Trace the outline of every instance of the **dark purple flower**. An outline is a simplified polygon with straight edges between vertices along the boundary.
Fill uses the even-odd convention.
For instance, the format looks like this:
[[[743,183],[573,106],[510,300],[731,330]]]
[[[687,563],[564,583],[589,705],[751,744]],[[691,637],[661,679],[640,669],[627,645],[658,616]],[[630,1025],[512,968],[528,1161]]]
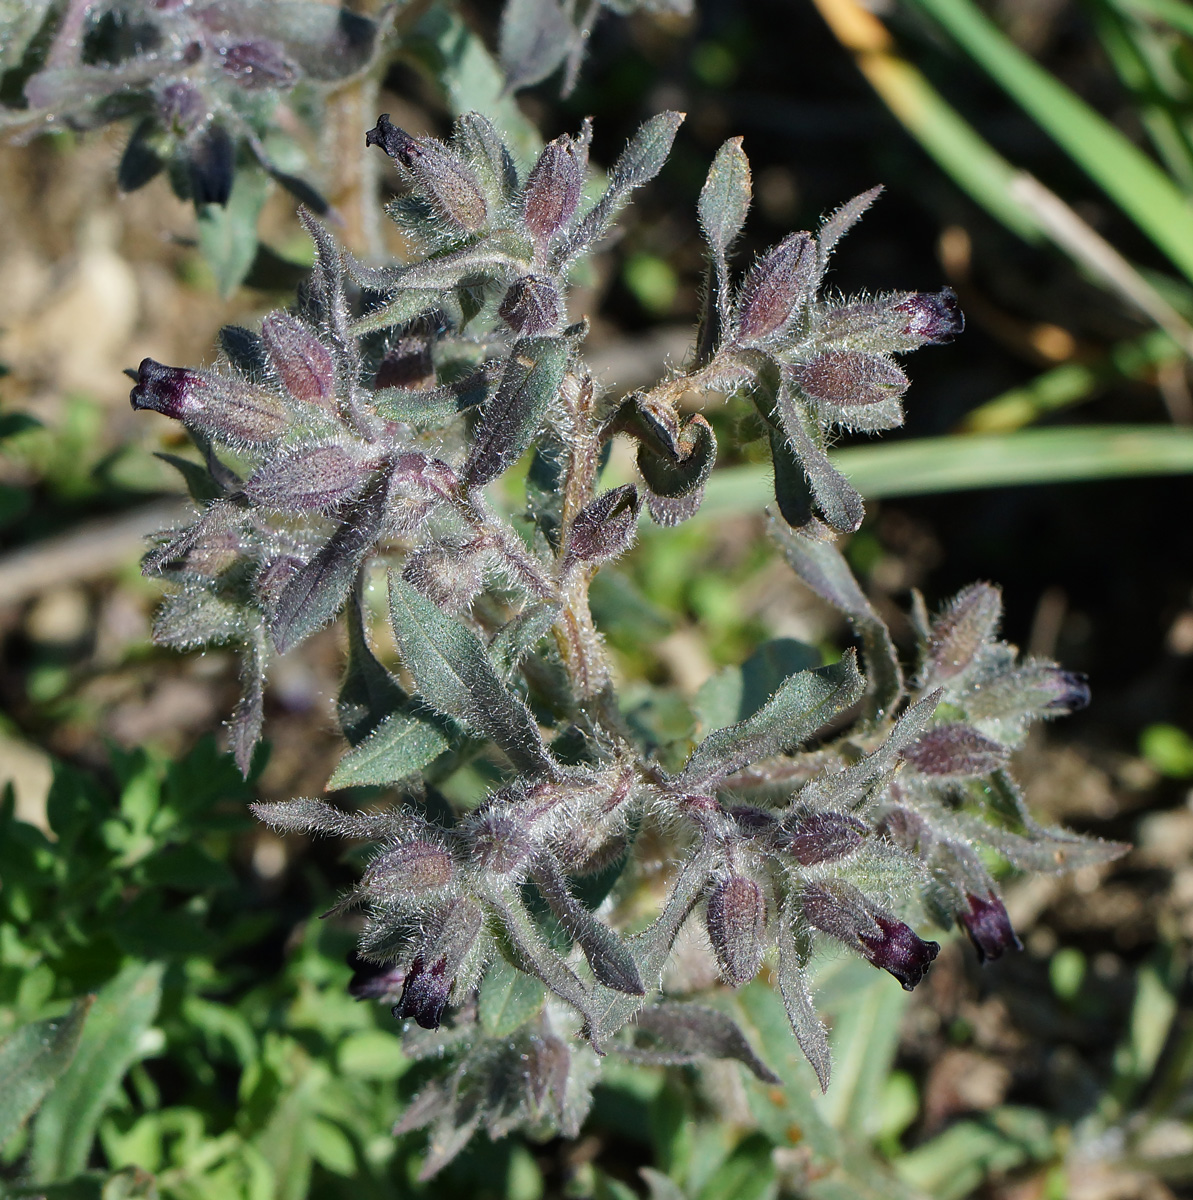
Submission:
[[[1021,951],[1022,945],[1013,928],[1003,902],[993,894],[982,897],[966,894],[969,911],[959,913],[957,918],[968,934],[982,963],[996,960],[1009,948]]]
[[[956,293],[947,286],[938,293],[917,292],[910,295],[898,304],[899,311],[905,315],[906,325],[902,332],[906,335],[926,344],[941,344],[951,342],[964,328],[964,317],[960,309]]]
[[[1072,713],[1088,706],[1091,698],[1090,689],[1085,675],[1055,668],[1047,672],[1044,682],[1045,689],[1051,696],[1047,703],[1047,707],[1050,711],[1060,713]]]
[[[400,1000],[393,1010],[393,1015],[399,1019],[413,1018],[424,1029],[438,1029],[454,981],[447,973],[446,957],[440,957],[428,967],[421,956],[414,959],[405,977]]]
[[[136,410],[149,409],[175,419],[184,420],[202,411],[202,396],[208,387],[204,378],[191,369],[166,366],[150,358],[144,358],[140,364],[137,374],[137,383],[130,393],[131,406]]]
[[[358,1000],[372,999],[382,1001],[393,1001],[401,993],[406,973],[398,964],[377,964],[364,959],[354,951],[348,956],[348,964],[353,970],[353,975],[348,985],[349,994]]]
[[[872,913],[873,919],[882,932],[877,936],[860,930],[858,935],[863,955],[874,965],[889,972],[898,979],[904,989],[910,991],[921,981],[940,949],[938,942],[922,940],[906,923],[878,913]]]

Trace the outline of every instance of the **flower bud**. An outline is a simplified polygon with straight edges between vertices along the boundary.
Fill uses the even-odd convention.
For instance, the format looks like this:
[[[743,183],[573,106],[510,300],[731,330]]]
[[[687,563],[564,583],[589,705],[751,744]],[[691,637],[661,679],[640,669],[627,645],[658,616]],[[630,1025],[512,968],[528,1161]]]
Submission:
[[[278,89],[291,87],[297,78],[297,70],[285,57],[281,46],[273,41],[261,40],[235,44],[220,49],[220,67],[242,87],[248,90]]]
[[[192,202],[199,207],[207,204],[226,205],[231,192],[235,167],[235,148],[231,136],[221,124],[213,122],[189,135],[186,145],[186,155]]]
[[[409,554],[402,577],[421,594],[446,611],[459,612],[467,608],[484,586],[485,569],[491,553],[478,542],[450,541],[420,547]]]
[[[375,897],[415,895],[448,886],[454,878],[455,870],[451,855],[445,848],[431,841],[415,840],[383,851],[371,861],[361,880],[361,890]]]
[[[366,146],[377,145],[408,170],[418,191],[430,202],[440,215],[466,232],[476,232],[485,225],[488,215],[484,193],[472,169],[447,147],[431,138],[415,138],[390,123],[387,113],[378,118],[377,125],[366,134]]]
[[[563,315],[561,300],[555,283],[548,277],[533,274],[522,277],[509,287],[497,311],[513,331],[523,336],[536,336],[551,332],[558,328]]]
[[[429,341],[426,337],[414,336],[401,337],[386,353],[378,367],[373,386],[378,391],[388,388],[400,388],[408,390],[419,390],[435,386],[435,370]]]
[[[942,344],[950,342],[964,329],[964,317],[960,309],[956,293],[947,286],[938,293],[917,292],[906,296],[896,307],[905,319],[901,333],[918,344]]]
[[[742,986],[757,974],[763,957],[766,919],[766,901],[759,883],[744,876],[732,875],[717,884],[708,900],[706,921],[709,938],[724,977],[732,986]]]
[[[794,375],[802,390],[812,398],[824,404],[847,408],[870,405],[901,396],[910,384],[908,378],[894,362],[880,355],[850,351],[828,351],[795,368]]]
[[[903,751],[903,758],[921,774],[937,777],[969,778],[985,775],[1005,765],[1009,755],[1007,749],[971,727],[961,723],[952,723],[931,728]]]
[[[811,289],[817,270],[817,256],[815,242],[808,232],[799,232],[790,235],[763,255],[751,269],[742,287],[739,314],[739,329],[742,340],[759,341],[782,329],[792,317],[800,303]]]
[[[285,427],[285,412],[280,400],[241,381],[209,373],[165,366],[147,357],[139,366],[136,386],[131,390],[130,399],[133,409],[149,409],[166,415],[229,443],[251,445],[268,444],[281,435]]]
[[[335,390],[335,367],[330,351],[304,323],[284,312],[273,312],[262,321],[262,337],[274,369],[285,390],[297,400],[334,408]]]
[[[479,813],[469,824],[468,834],[473,862],[482,869],[500,874],[508,874],[517,870],[526,863],[533,849],[529,839],[511,817],[492,813]]]
[[[300,450],[265,464],[250,476],[244,486],[245,494],[256,504],[281,511],[331,511],[363,490],[378,465],[375,459],[362,458],[353,448],[335,443]]]
[[[166,85],[158,94],[157,100],[161,124],[169,131],[179,135],[189,134],[207,118],[208,105],[201,91],[188,82],[178,81]]]
[[[986,583],[975,583],[961,590],[933,622],[928,642],[926,672],[929,683],[944,681],[956,677],[968,668],[984,645],[995,637],[1002,612],[1001,594],[998,588]]]
[[[423,1028],[432,1029],[438,1028],[457,973],[476,940],[482,925],[483,913],[478,904],[468,898],[458,898],[451,901],[435,914],[421,939],[405,977],[401,998],[393,1010],[394,1016],[400,1019],[412,1018]]]
[[[984,897],[968,894],[964,897],[970,910],[958,914],[957,919],[966,931],[978,954],[979,961],[983,963],[998,959],[1006,949],[1022,950],[1022,944],[1014,931],[1004,905],[1000,898],[992,893]]]
[[[907,991],[917,985],[939,952],[939,944],[921,939],[904,922],[877,908],[852,886],[839,883],[817,883],[805,886],[800,894],[800,906],[808,923],[859,951],[868,961],[895,976]]]
[[[863,821],[850,815],[831,812],[819,812],[785,820],[776,839],[777,848],[793,857],[803,866],[811,866],[843,857],[858,848],[869,830]]]
[[[569,560],[593,563],[598,563],[616,557],[628,548],[635,535],[640,502],[635,485],[627,484],[603,493],[575,517],[568,538],[567,556]]]
[[[544,246],[573,216],[579,203],[584,181],[584,149],[569,136],[565,135],[547,144],[526,181],[523,203],[523,218],[527,228],[537,243]]]

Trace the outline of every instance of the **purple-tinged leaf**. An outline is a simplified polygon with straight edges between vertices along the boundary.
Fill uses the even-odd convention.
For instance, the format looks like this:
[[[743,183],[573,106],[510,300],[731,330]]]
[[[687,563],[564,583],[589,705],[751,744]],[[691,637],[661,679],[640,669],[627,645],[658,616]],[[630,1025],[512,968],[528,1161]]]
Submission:
[[[506,92],[513,92],[543,81],[561,66],[576,35],[575,30],[557,0],[508,0],[503,9],[499,37],[499,58],[506,77]]]
[[[817,521],[798,531],[772,519],[770,530],[794,571],[807,586],[829,604],[845,614],[854,630],[862,639],[869,694],[870,715],[875,718],[891,713],[903,696],[903,680],[898,655],[885,624],[863,593],[829,531]]]
[[[219,50],[219,67],[242,88],[252,91],[271,89],[280,90],[288,89],[297,79],[296,67],[286,59],[283,48],[279,44],[266,40],[256,40],[221,46]]]
[[[924,677],[927,684],[939,683],[959,676],[971,665],[982,648],[996,637],[1002,614],[1001,592],[997,587],[981,582],[967,586],[953,598],[932,622],[925,658]]]
[[[804,471],[817,506],[829,526],[837,532],[853,532],[859,528],[864,517],[864,504],[860,495],[830,461],[823,445],[823,436],[818,419],[800,392],[785,375],[778,397],[778,412],[787,440]]]
[[[640,442],[637,460],[646,488],[646,504],[653,520],[661,526],[673,526],[691,517],[698,509],[703,496],[705,485],[715,465],[717,446],[712,427],[703,416],[695,413],[679,431],[674,455],[656,453],[646,441]]]
[[[698,202],[698,213],[701,227],[710,246],[718,258],[722,258],[739,235],[744,225],[752,197],[751,173],[748,159],[742,147],[742,138],[736,137],[725,141],[718,150],[701,191]]]
[[[903,757],[918,773],[937,778],[968,778],[984,776],[1005,765],[1009,757],[1009,750],[963,723],[951,723],[928,730],[903,751]]]
[[[596,979],[607,987],[629,995],[644,995],[645,991],[638,965],[630,949],[612,929],[600,922],[590,910],[572,894],[557,864],[550,855],[542,854],[537,861],[531,876],[561,925],[582,949]]]
[[[413,895],[440,890],[450,885],[456,873],[451,854],[439,843],[422,837],[384,848],[372,858],[361,879],[360,890],[365,896],[384,902],[409,894]]]
[[[349,596],[359,568],[374,548],[381,533],[385,512],[386,488],[375,485],[351,507],[345,519],[315,556],[295,573],[281,590],[270,619],[270,631],[278,653],[284,653],[335,617]]]
[[[779,945],[778,983],[787,1015],[798,1044],[815,1073],[822,1092],[826,1092],[831,1076],[831,1054],[826,1030],[816,1011],[804,968],[805,955],[801,953],[801,940],[793,926],[790,904],[785,907],[780,926]]]
[[[258,621],[241,649],[239,674],[241,694],[229,723],[229,746],[237,766],[244,778],[249,776],[254,750],[261,737],[264,719],[265,662],[267,651],[264,629]]]
[[[836,209],[822,222],[817,235],[817,243],[819,263],[819,272],[822,276],[829,258],[838,242],[848,233],[875,201],[883,190],[882,185],[878,185],[854,197]]]

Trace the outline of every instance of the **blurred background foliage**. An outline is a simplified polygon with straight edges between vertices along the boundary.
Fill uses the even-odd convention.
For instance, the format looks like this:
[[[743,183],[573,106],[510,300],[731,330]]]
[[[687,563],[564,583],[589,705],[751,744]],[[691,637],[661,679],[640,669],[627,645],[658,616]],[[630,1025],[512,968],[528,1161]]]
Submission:
[[[140,538],[182,511],[174,474],[151,452],[175,448],[167,422],[132,421],[121,370],[149,354],[171,363],[210,360],[216,328],[286,302],[306,254],[288,194],[275,188],[245,228],[261,242],[229,296],[196,242],[195,214],[160,181],[121,196],[114,174],[127,129],[21,136],[0,147],[0,539],[0,769],[7,783],[0,851],[0,1190],[60,1197],[594,1197],[711,1200],[756,1196],[1150,1200],[1193,1195],[1193,737],[1193,546],[1188,472],[1193,468],[1193,6],[1178,0],[704,0],[692,15],[642,12],[596,25],[576,88],[561,100],[559,77],[502,98],[496,3],[406,7],[384,77],[334,93],[306,160],[363,252],[371,236],[350,189],[337,193],[378,110],[414,132],[444,132],[454,110],[483,106],[525,139],[553,136],[597,116],[593,161],[606,164],[643,117],[668,106],[689,112],[666,171],[636,203],[626,236],[603,254],[580,302],[593,321],[592,364],[611,388],[639,387],[688,350],[702,268],[693,201],[718,143],[741,133],[757,175],[743,258],[879,181],[887,192],[833,264],[840,289],[954,286],[970,321],[963,339],[916,361],[907,430],[880,446],[842,445],[837,460],[874,505],[846,553],[898,635],[910,587],[934,604],[976,577],[1003,584],[1009,640],[1090,675],[1095,701],[1085,713],[1034,736],[1018,766],[1036,810],[1081,830],[1134,843],[1128,858],[1066,878],[1006,882],[1009,909],[1027,949],[980,972],[954,941],[912,999],[843,958],[821,965],[821,1001],[833,1024],[836,1082],[817,1101],[774,995],[758,981],[733,1000],[739,1019],[784,1086],[760,1085],[733,1063],[671,1069],[612,1064],[578,1141],[478,1143],[430,1185],[416,1183],[423,1145],[389,1132],[424,1070],[403,1057],[388,1011],[349,999],[351,928],[313,919],[354,876],[349,847],[274,837],[247,818],[246,800],[318,793],[340,750],[332,713],[342,647],[330,630],[281,663],[268,701],[270,747],[246,786],[210,737],[236,696],[235,664],[220,652],[182,658],[149,644],[157,589],[138,576]],[[748,406],[730,397],[709,411],[724,453],[699,519],[675,531],[643,528],[640,546],[592,589],[637,722],[681,737],[715,683],[768,638],[792,636],[839,654],[848,632],[776,559],[761,531],[768,482],[743,441]]]

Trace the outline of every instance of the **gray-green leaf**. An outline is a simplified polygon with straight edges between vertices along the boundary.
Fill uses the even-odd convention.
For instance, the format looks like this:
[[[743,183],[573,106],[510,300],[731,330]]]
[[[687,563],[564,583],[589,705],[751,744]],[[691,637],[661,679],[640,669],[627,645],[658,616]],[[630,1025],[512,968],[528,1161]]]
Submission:
[[[482,1027],[493,1037],[507,1037],[536,1015],[542,1009],[546,989],[539,980],[517,969],[502,958],[498,958],[486,974],[479,990],[478,999],[478,1014]]]
[[[764,707],[747,719],[712,733],[697,746],[676,783],[689,790],[706,788],[745,766],[758,760],[788,750],[808,738],[861,697],[865,682],[858,672],[855,655],[849,650],[839,663],[788,677]]]
[[[486,734],[504,751],[517,770],[541,773],[554,767],[528,707],[506,687],[478,636],[457,620],[448,616],[392,571],[389,582],[392,625],[399,650],[423,697],[438,711]]]
[[[339,762],[327,784],[329,790],[362,785],[385,785],[398,782],[420,770],[449,747],[449,741],[440,730],[428,722],[404,713],[394,713],[383,721],[368,737],[347,752]]]

